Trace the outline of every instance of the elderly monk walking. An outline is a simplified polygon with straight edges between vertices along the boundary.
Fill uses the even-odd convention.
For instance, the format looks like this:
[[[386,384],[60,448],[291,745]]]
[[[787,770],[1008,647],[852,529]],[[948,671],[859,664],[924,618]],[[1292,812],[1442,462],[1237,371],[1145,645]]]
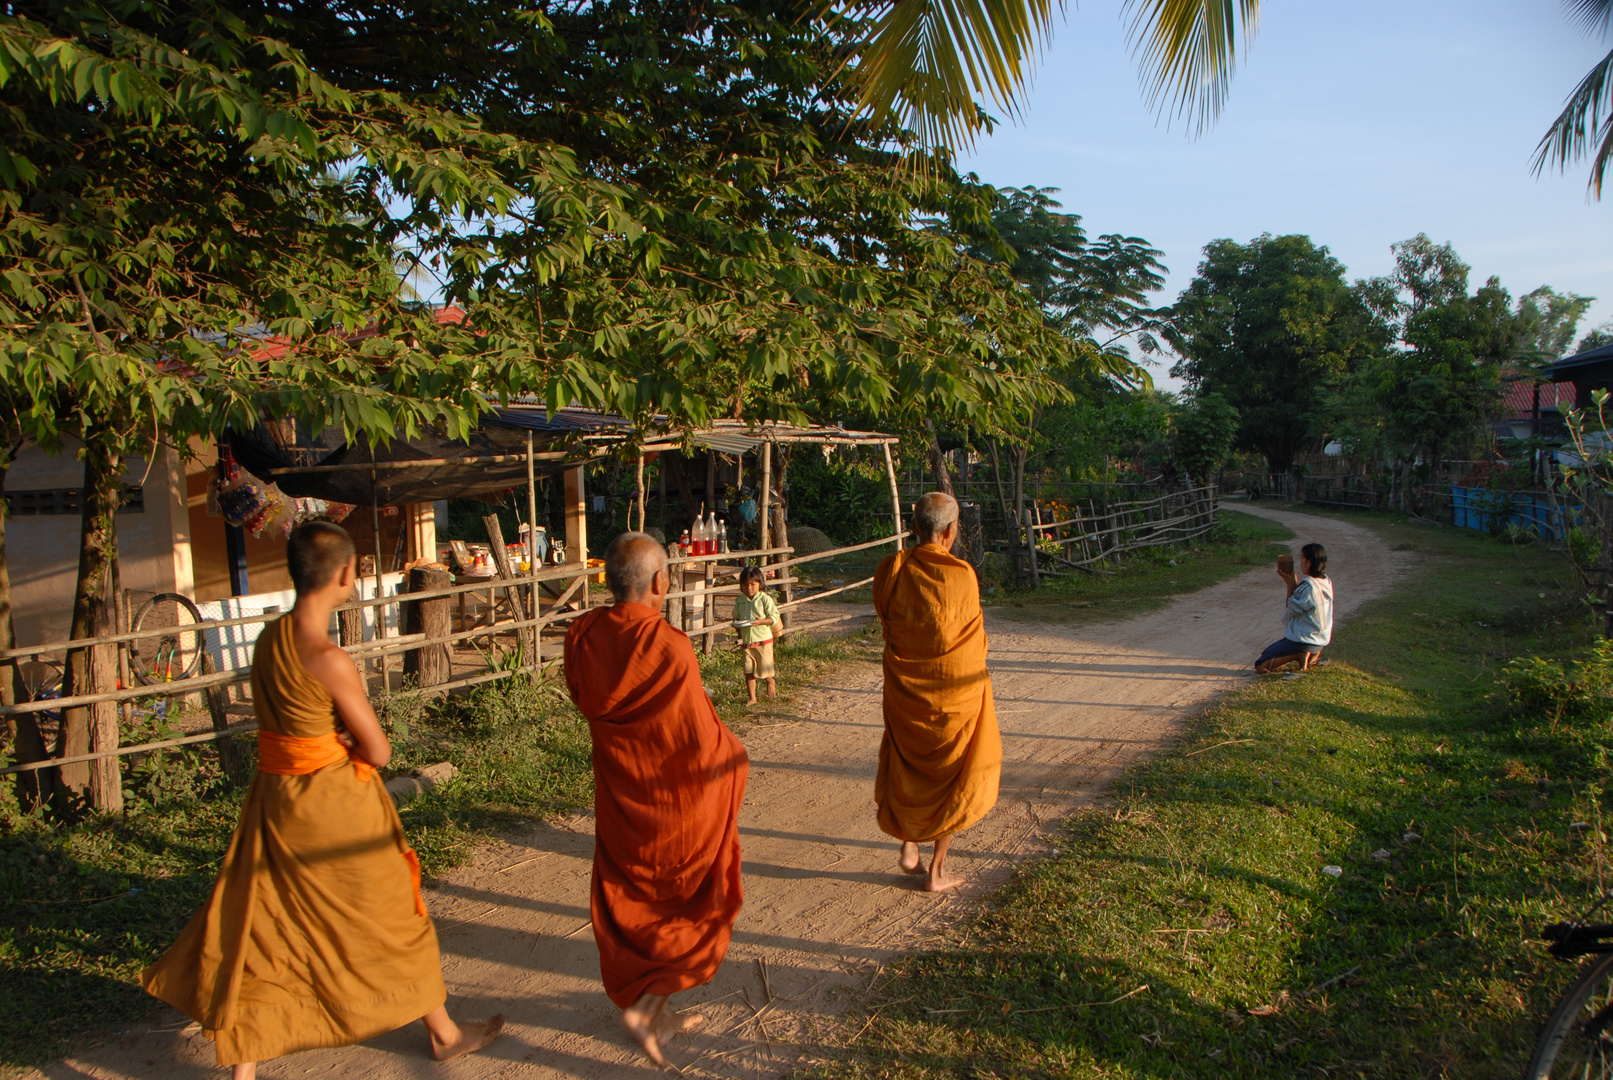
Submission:
[[[571,696],[590,724],[595,780],[596,841],[590,909],[605,991],[622,1012],[623,1026],[654,1062],[664,1064],[664,1041],[701,1023],[703,1017],[673,1011],[667,996],[709,982],[723,961],[743,898],[737,819],[748,772],[748,758],[738,739],[722,724],[704,687],[690,639],[663,620],[660,609],[670,585],[665,552],[651,536],[630,531],[617,537],[607,549],[605,575],[615,603],[574,620],[565,642],[564,667]]]
[[[925,873],[918,844],[933,841],[934,852],[923,887],[940,893],[961,884],[961,879],[944,872],[949,839],[981,818],[996,804],[1002,759],[1002,746],[986,664],[987,643],[976,575],[970,564],[949,554],[959,530],[957,501],[942,492],[924,494],[914,506],[913,530],[919,546],[887,556],[876,570],[873,601],[885,636],[883,708],[885,731],[880,749],[875,791],[880,829],[902,842],[899,867],[909,874]]]
[[[392,752],[352,659],[328,639],[332,612],[351,596],[357,569],[352,541],[339,526],[315,521],[298,527],[287,540],[288,567],[298,594],[292,611],[266,626],[255,647],[251,679],[259,742],[259,765],[210,899],[186,926],[173,946],[140,976],[147,991],[191,1016],[215,1042],[219,1065],[232,1065],[235,1080],[255,1077],[255,1062],[295,1051],[351,1045],[423,1018],[436,1060],[444,1061],[484,1047],[500,1032],[504,1017],[458,1025],[447,1016],[436,934],[419,891],[419,863],[404,837],[398,814],[377,772]]]

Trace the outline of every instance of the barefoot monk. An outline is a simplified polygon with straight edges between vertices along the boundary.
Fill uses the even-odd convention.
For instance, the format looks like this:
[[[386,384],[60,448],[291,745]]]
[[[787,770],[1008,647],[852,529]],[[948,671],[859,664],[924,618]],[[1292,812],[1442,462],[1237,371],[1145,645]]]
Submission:
[[[931,491],[916,502],[912,528],[919,546],[887,556],[875,572],[874,603],[885,637],[883,709],[885,731],[880,750],[875,792],[880,829],[901,841],[900,868],[909,874],[925,874],[924,889],[940,893],[962,883],[943,869],[951,836],[982,818],[996,803],[1003,751],[986,664],[987,645],[976,575],[970,564],[949,554],[959,530],[957,502],[949,495]],[[927,872],[922,863],[920,843],[934,843],[934,854]]]
[[[434,1058],[444,1061],[487,1045],[502,1027],[503,1016],[458,1025],[447,1015],[436,933],[419,891],[420,867],[377,770],[392,754],[354,661],[328,638],[332,612],[352,594],[357,569],[353,543],[344,530],[326,522],[310,522],[294,530],[287,543],[288,568],[297,592],[293,610],[265,627],[255,646],[251,678],[260,760],[211,896],[166,954],[141,974],[145,990],[194,1018],[216,1045],[218,1063],[232,1066],[235,1080],[251,1080],[256,1062],[295,1051],[354,1044],[422,1018],[428,1031]]]
[[[617,537],[607,549],[605,575],[615,603],[577,618],[566,637],[564,663],[570,695],[590,724],[595,778],[596,841],[590,909],[605,989],[630,1035],[656,1064],[664,1064],[663,1044],[672,1036],[697,1026],[703,1018],[673,1011],[667,996],[709,982],[721,965],[742,900],[737,814],[746,784],[748,757],[738,740],[721,722],[703,686],[690,639],[663,620],[660,609],[670,586],[665,550],[647,534],[628,532]]]

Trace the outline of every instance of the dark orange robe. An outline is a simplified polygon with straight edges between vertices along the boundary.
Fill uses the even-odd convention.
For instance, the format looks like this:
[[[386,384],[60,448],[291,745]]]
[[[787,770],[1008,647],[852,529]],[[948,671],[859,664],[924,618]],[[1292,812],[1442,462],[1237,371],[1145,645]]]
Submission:
[[[263,753],[210,899],[186,926],[173,946],[140,976],[145,990],[195,1019],[216,1043],[219,1065],[259,1061],[300,1050],[355,1044],[418,1019],[445,1003],[446,994],[434,928],[418,896],[418,867],[390,797],[375,770],[336,751],[309,758],[320,749],[335,751],[336,708],[330,694],[303,666],[294,645],[289,614],[266,627],[255,648],[252,675],[254,710],[263,735]]]
[[[886,556],[876,571],[872,598],[885,635],[883,709],[885,732],[880,749],[875,788],[879,827],[887,834],[907,842],[928,842],[960,831],[982,818],[997,802],[1002,759],[1002,745],[986,663],[987,644],[977,578],[971,565],[930,544]]]
[[[595,782],[596,844],[592,880],[591,913],[606,993],[617,1006],[626,1008],[646,993],[667,995],[709,982],[723,961],[743,898],[737,819],[748,772],[748,756],[738,739],[722,724],[706,691],[689,637],[669,625],[658,610],[642,604],[618,603],[583,615],[572,623],[565,642],[564,667],[571,696],[590,724]]]

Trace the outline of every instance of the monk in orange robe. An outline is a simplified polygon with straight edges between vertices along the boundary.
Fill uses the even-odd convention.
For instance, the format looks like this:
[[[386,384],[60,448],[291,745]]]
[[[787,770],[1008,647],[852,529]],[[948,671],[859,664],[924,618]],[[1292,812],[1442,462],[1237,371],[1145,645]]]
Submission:
[[[504,1017],[458,1025],[448,1017],[435,930],[419,892],[420,865],[405,839],[397,812],[377,772],[392,754],[353,660],[328,639],[332,611],[350,597],[358,570],[352,540],[336,525],[316,521],[298,527],[288,540],[288,564],[298,594],[293,610],[265,628],[254,649],[252,694],[259,727],[259,765],[210,899],[190,921],[172,947],[140,976],[145,990],[195,1019],[215,1042],[219,1065],[232,1065],[234,1080],[252,1080],[257,1061],[301,1050],[355,1044],[423,1017],[436,1060],[447,1060],[486,1046],[499,1033]]]
[[[949,838],[982,818],[996,804],[1002,760],[1002,748],[986,661],[987,645],[977,579],[972,565],[949,554],[959,532],[957,503],[950,495],[931,491],[915,503],[913,531],[919,546],[887,556],[875,572],[874,603],[885,637],[883,709],[885,731],[879,753],[875,790],[879,828],[902,842],[898,867],[910,874],[926,874],[918,844],[933,841],[935,851],[922,887],[940,893],[961,884],[961,878],[944,873]]]
[[[748,756],[737,738],[722,724],[705,689],[690,640],[661,617],[661,606],[670,587],[665,550],[645,533],[624,533],[607,549],[605,574],[615,602],[574,620],[565,641],[564,668],[571,697],[590,723],[595,781],[596,842],[591,891],[591,914],[605,991],[622,1012],[623,1026],[655,1063],[666,1064],[662,1046],[672,1036],[700,1025],[702,1016],[677,1013],[666,1001],[671,994],[707,983],[723,962],[743,897],[737,819],[748,772]]]

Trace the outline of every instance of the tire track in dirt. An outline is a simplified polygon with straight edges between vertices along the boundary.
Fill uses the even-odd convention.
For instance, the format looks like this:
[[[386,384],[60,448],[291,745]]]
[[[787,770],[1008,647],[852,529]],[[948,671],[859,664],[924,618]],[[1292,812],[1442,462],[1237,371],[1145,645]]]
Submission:
[[[678,999],[708,1016],[705,1030],[672,1044],[672,1059],[688,1074],[731,1076],[779,1073],[792,1064],[815,1027],[840,1013],[844,988],[866,989],[892,955],[931,938],[965,915],[1026,856],[1043,850],[1042,830],[1098,795],[1133,761],[1169,747],[1185,717],[1247,679],[1256,652],[1280,634],[1281,591],[1273,570],[1261,568],[1124,622],[1082,628],[1010,621],[988,612],[991,671],[1006,751],[1000,801],[993,813],[954,841],[952,863],[970,882],[955,895],[929,897],[895,869],[896,847],[875,825],[871,790],[881,730],[880,673],[875,663],[842,668],[828,683],[799,693],[790,706],[799,718],[748,731],[752,773],[741,817],[746,897],[727,962],[712,983]],[[416,1024],[359,1046],[297,1055],[260,1066],[261,1077],[476,1078],[642,1078],[646,1066],[630,1051],[602,989],[587,915],[592,818],[581,814],[506,837],[429,891],[455,1016],[507,1012],[507,1035],[488,1052],[439,1067],[426,1057],[424,1031]],[[164,1029],[135,1031],[35,1073],[56,1080],[78,1077],[185,1079],[217,1076],[210,1042],[177,1031],[184,1020],[175,1013]],[[1410,562],[1367,529],[1332,519],[1255,507],[1246,511],[1291,525],[1301,541],[1318,540],[1328,547],[1341,626],[1361,603],[1385,593]]]

